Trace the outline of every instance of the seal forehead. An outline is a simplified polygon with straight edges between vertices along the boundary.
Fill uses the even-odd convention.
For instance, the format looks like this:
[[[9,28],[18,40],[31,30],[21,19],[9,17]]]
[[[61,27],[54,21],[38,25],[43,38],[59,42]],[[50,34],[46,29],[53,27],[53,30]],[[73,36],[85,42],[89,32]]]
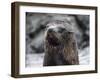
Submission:
[[[73,26],[70,24],[66,22],[50,22],[52,23],[48,23],[47,26],[47,30],[51,29],[56,30],[60,28],[65,28],[67,30],[65,31],[74,32],[73,30]]]

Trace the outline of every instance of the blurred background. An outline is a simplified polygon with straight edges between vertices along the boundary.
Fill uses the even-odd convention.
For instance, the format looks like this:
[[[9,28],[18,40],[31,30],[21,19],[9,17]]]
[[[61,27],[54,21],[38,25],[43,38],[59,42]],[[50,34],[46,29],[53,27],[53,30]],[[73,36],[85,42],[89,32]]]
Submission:
[[[26,12],[26,49],[25,64],[26,67],[41,67],[43,66],[44,50],[44,41],[45,35],[46,25],[49,21],[56,20],[60,20],[69,21],[74,27],[74,29],[77,41],[79,55],[79,59],[80,65],[88,65],[89,63],[89,15],[74,15],[64,14],[48,13],[36,13]]]

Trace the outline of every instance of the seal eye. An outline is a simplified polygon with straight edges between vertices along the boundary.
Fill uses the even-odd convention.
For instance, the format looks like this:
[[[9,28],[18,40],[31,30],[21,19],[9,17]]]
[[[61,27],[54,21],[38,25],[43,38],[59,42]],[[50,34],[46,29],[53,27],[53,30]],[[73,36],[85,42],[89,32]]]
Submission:
[[[61,28],[61,26],[58,31],[59,33],[63,33],[61,32],[65,31],[65,28]]]
[[[53,29],[49,29],[48,31],[49,33],[53,32]]]

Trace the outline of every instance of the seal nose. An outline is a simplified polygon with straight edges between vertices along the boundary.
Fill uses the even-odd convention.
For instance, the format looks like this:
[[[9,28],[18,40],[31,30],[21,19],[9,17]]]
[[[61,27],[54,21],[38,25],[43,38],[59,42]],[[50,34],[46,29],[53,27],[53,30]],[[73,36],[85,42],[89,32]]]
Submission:
[[[51,32],[49,33],[53,32],[53,29],[49,29],[48,32]]]

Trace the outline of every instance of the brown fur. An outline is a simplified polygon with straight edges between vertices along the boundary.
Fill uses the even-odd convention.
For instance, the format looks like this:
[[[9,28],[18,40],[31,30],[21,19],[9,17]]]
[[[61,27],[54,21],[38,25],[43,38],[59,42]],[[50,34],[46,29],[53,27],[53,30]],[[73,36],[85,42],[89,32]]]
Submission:
[[[79,64],[78,55],[78,50],[77,46],[74,32],[72,32],[70,28],[70,30],[67,28],[68,27],[72,27],[68,24],[67,27],[65,25],[63,25],[62,21],[61,23],[60,21],[60,26],[59,25],[59,24],[55,23],[55,25],[60,27],[63,27],[65,30],[61,32],[57,32],[62,29],[58,29],[58,31],[56,31],[53,29],[52,29],[53,31],[51,32],[49,32],[49,28],[46,34],[45,43],[45,52],[44,61],[43,65],[45,66],[49,66],[64,65],[75,65]],[[59,27],[57,27],[55,27],[57,28]]]

